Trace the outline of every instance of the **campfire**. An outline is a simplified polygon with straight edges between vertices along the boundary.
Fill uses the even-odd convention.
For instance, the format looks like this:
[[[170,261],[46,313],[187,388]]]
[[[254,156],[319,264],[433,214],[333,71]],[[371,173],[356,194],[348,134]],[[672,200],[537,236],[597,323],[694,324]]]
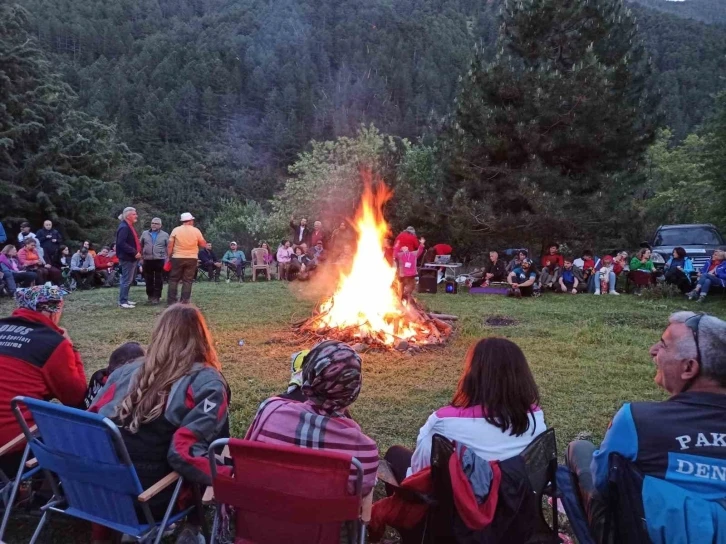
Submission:
[[[381,181],[374,185],[367,183],[353,223],[357,236],[356,248],[350,268],[341,269],[338,275],[334,294],[320,303],[313,316],[297,326],[299,331],[311,333],[321,338],[341,340],[363,349],[370,347],[406,350],[416,350],[426,345],[435,345],[445,343],[452,331],[451,321],[456,317],[428,313],[412,296],[408,301],[401,301],[395,266],[388,263],[383,254],[383,243],[389,228],[383,215],[383,205],[393,194]]]

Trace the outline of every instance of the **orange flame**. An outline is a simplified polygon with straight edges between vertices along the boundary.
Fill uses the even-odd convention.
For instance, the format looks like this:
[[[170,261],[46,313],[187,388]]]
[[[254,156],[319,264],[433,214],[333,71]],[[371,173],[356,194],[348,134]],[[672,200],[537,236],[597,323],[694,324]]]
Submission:
[[[334,295],[320,305],[320,316],[316,319],[319,329],[337,328],[355,330],[354,336],[362,339],[373,337],[387,345],[392,345],[398,340],[425,342],[430,332],[428,328],[411,316],[402,302],[394,284],[397,269],[384,258],[383,243],[389,228],[383,214],[383,207],[393,194],[382,181],[373,186],[367,181],[353,224],[358,236],[356,250],[349,272],[341,272]],[[371,176],[363,174],[365,179]]]

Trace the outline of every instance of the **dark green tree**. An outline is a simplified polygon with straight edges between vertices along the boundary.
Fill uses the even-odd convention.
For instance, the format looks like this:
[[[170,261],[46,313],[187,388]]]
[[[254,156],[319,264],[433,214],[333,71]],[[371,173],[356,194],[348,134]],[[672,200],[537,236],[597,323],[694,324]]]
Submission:
[[[12,225],[25,218],[37,226],[49,217],[64,230],[69,238],[79,239],[93,229],[101,229],[113,221],[111,211],[120,195],[119,186],[114,180],[114,173],[133,157],[124,144],[117,139],[115,129],[73,108],[75,95],[53,70],[27,29],[27,12],[19,6],[3,4],[0,9],[0,215]]]
[[[499,41],[500,51],[490,63],[480,47],[476,48],[468,71],[461,77],[461,87],[443,145],[450,166],[442,188],[456,214],[456,232],[462,237],[476,232],[521,239],[526,231],[531,242],[575,234],[580,227],[593,228],[601,218],[590,212],[598,206],[592,199],[607,186],[615,172],[636,168],[644,151],[653,140],[658,121],[655,109],[657,98],[648,94],[645,83],[651,69],[637,35],[636,21],[621,0],[513,0],[505,3]]]

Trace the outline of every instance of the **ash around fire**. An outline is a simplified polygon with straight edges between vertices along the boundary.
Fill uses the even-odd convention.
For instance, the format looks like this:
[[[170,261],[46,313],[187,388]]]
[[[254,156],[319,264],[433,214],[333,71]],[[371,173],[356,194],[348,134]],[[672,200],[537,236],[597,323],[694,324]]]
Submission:
[[[499,327],[512,326],[517,324],[518,322],[514,319],[510,317],[504,316],[491,316],[485,320],[485,324],[494,327]]]

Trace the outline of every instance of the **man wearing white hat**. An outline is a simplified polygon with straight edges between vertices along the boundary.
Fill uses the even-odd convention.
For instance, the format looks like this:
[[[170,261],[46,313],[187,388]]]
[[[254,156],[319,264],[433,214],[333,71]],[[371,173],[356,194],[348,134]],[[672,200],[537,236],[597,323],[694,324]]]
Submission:
[[[181,303],[189,303],[192,289],[192,284],[197,268],[198,249],[206,247],[206,242],[201,233],[194,225],[194,218],[191,213],[185,212],[180,217],[181,225],[173,229],[170,235],[167,249],[171,264],[167,301],[170,305],[177,302],[178,284],[182,281]]]

